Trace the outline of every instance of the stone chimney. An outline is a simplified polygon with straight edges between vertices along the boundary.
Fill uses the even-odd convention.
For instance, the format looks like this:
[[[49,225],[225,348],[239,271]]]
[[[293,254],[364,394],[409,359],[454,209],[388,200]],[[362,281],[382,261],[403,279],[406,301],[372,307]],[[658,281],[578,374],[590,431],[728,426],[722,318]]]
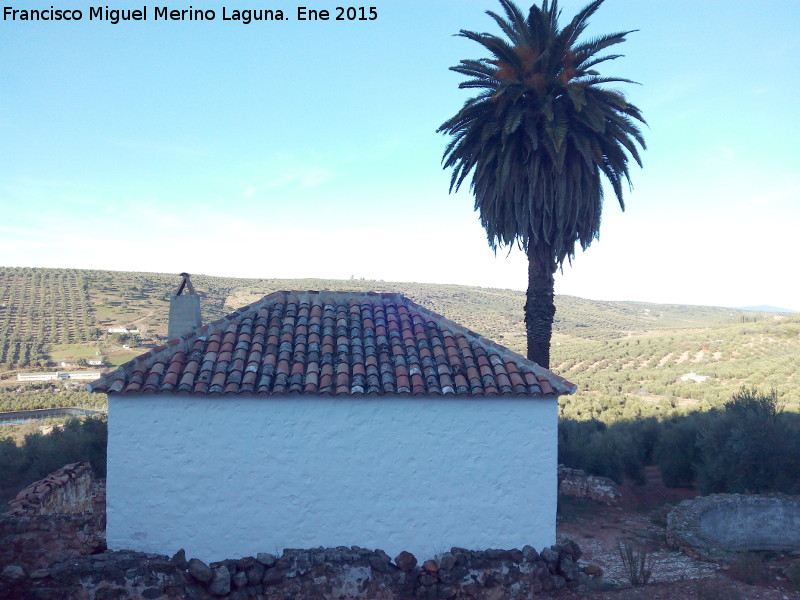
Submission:
[[[202,324],[199,296],[195,292],[190,279],[190,275],[184,272],[180,274],[183,278],[181,283],[170,299],[170,308],[167,339],[171,340],[192,332]]]

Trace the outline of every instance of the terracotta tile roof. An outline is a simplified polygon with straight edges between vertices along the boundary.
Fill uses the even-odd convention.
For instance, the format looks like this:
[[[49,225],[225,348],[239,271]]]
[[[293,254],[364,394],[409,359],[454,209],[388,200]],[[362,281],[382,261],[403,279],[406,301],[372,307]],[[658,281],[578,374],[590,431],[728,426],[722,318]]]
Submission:
[[[476,334],[396,293],[311,292],[276,292],[217,321],[136,358],[87,386],[90,391],[109,393],[261,394],[268,395],[303,394],[345,395],[511,395],[534,396],[575,393],[575,385],[519,355]]]

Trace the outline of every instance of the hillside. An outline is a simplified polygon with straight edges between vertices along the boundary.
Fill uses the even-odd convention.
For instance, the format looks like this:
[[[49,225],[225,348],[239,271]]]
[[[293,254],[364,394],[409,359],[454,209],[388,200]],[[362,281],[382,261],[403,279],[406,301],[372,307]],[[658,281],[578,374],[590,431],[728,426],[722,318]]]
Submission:
[[[743,385],[775,387],[782,401],[794,407],[800,400],[792,366],[800,356],[800,316],[711,307],[596,301],[557,295],[552,358],[554,370],[579,385],[581,392],[563,402],[562,414],[582,419],[596,417],[608,420],[718,406]],[[181,279],[172,274],[61,269],[0,268],[0,372],[49,368],[61,362],[82,364],[99,353],[111,367],[165,341],[169,296]],[[363,291],[398,292],[516,351],[524,353],[523,292],[464,286],[357,280],[279,279],[243,279],[195,275],[191,279],[201,299],[204,322],[212,321],[271,292],[283,289],[341,289]],[[132,335],[108,333],[113,326],[139,330]],[[680,376],[692,373],[709,379],[680,381]],[[0,410],[14,400],[5,391]]]

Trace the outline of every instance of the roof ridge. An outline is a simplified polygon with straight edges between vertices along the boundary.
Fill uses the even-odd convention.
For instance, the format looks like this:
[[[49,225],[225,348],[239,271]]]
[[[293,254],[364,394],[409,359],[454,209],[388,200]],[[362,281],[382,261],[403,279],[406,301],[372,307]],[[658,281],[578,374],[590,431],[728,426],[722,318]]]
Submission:
[[[320,392],[335,389],[335,393],[365,393],[366,389],[383,393],[410,393],[413,379],[415,393],[473,393],[480,393],[572,394],[578,387],[521,355],[396,292],[329,290],[279,290],[138,356],[86,386],[89,391],[132,392],[144,390],[198,393],[246,392],[261,393]],[[364,383],[366,364],[372,377],[369,387]],[[337,384],[331,388],[331,361],[338,367],[332,378]],[[307,379],[314,382],[321,375],[325,385],[306,384]],[[365,363],[364,345],[368,342],[371,354]],[[373,308],[354,310],[370,303]],[[380,348],[380,363],[376,351],[376,343]],[[446,356],[441,347],[443,343],[448,347]],[[466,341],[455,343],[460,335]],[[242,319],[253,319],[244,325]]]

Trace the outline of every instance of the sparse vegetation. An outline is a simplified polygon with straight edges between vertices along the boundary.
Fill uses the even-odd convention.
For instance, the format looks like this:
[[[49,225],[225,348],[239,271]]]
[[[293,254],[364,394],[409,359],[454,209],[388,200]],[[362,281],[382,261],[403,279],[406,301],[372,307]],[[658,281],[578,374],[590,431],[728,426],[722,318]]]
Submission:
[[[649,549],[642,545],[628,540],[618,540],[617,545],[619,554],[622,561],[625,572],[631,584],[635,586],[646,585],[649,581],[652,574],[655,561],[654,555]]]
[[[80,386],[49,382],[36,382],[23,385],[0,387],[0,412],[10,411],[31,410],[47,408],[72,407],[93,408],[102,409],[106,407],[105,395],[88,393]]]

